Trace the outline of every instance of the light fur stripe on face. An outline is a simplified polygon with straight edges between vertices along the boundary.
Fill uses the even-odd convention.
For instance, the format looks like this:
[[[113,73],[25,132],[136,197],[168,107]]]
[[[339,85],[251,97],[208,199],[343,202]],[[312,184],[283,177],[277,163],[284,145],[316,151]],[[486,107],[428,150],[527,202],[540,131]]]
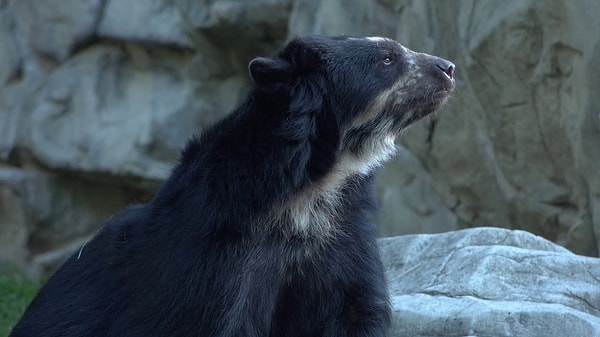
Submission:
[[[412,67],[416,66],[416,60],[418,53],[415,52],[401,45],[401,47],[404,52],[403,59]]]
[[[371,122],[383,117],[388,120],[394,119],[398,116],[382,116],[386,107],[400,105],[406,100],[410,98],[412,94],[407,90],[417,84],[417,78],[421,76],[416,70],[416,68],[412,68],[407,76],[403,77],[397,81],[389,88],[380,93],[372,102],[365,111],[357,117],[346,131],[358,128]],[[410,119],[414,111],[404,111],[402,116],[400,118]],[[393,132],[392,128],[386,131]]]

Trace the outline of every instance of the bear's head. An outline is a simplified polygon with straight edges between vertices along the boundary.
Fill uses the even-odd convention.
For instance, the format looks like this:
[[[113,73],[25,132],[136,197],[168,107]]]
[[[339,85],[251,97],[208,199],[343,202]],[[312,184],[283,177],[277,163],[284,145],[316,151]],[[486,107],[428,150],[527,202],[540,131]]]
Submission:
[[[256,86],[261,90],[287,95],[290,99],[287,113],[294,115],[312,116],[313,122],[308,124],[314,127],[313,138],[325,137],[336,148],[338,159],[342,156],[351,157],[355,171],[367,171],[392,155],[395,149],[394,140],[404,128],[436,110],[447,101],[454,88],[454,64],[438,57],[412,51],[391,39],[378,37],[361,38],[346,36],[334,37],[308,36],[291,40],[276,57],[258,57],[250,62],[249,71]]]

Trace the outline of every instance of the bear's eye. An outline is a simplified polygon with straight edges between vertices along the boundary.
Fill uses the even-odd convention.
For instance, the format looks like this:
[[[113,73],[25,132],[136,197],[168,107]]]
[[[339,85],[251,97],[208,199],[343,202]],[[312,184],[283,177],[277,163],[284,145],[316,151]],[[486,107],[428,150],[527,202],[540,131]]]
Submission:
[[[384,65],[389,65],[393,63],[393,59],[392,58],[388,56],[389,57],[386,57],[383,61]]]

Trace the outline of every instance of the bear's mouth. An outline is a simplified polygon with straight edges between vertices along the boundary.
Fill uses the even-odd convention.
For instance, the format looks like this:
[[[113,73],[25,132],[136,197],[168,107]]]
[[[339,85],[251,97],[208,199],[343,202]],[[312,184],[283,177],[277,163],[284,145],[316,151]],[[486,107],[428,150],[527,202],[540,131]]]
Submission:
[[[406,97],[406,94],[399,102],[391,104],[389,112],[384,111],[383,114],[388,116],[393,122],[393,130],[397,134],[412,124],[441,109],[451,97],[454,89],[453,81],[449,84],[444,84],[440,87],[433,89],[430,88],[422,91],[422,94]]]
[[[420,97],[416,99],[416,106],[417,114],[424,117],[438,110],[444,106],[451,97],[453,92],[453,84],[452,87],[446,88],[441,89],[434,92],[429,95]],[[420,112],[417,110],[421,110]]]

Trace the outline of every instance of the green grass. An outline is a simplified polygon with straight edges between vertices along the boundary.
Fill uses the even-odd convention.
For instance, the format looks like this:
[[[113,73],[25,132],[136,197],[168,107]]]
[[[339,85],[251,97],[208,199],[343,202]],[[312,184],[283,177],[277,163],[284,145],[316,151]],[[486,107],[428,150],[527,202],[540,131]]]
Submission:
[[[6,336],[19,319],[38,290],[40,286],[40,282],[30,280],[14,268],[1,266],[0,267],[0,336]]]

